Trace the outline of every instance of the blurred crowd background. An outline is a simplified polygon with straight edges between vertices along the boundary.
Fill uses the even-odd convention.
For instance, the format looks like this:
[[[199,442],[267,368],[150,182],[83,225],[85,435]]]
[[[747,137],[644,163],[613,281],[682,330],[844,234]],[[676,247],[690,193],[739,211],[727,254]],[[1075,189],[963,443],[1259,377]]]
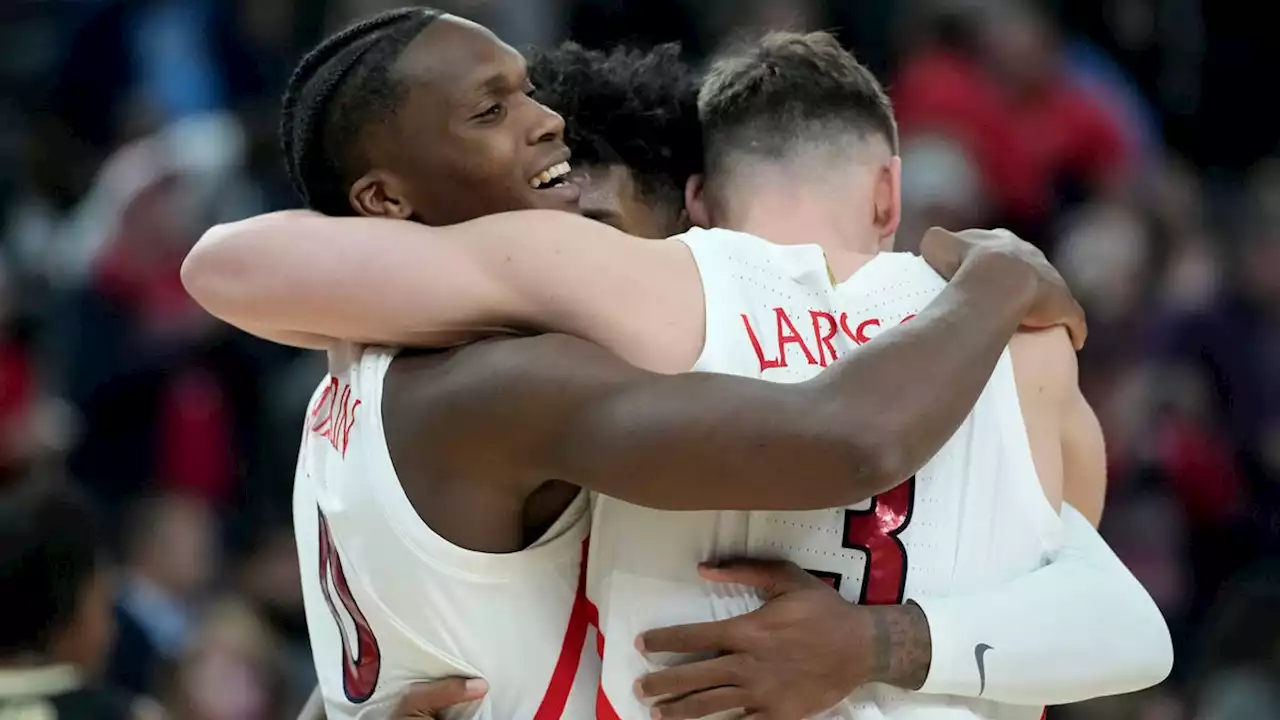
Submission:
[[[1051,718],[1140,720],[1280,718],[1280,119],[1280,46],[1263,4],[1236,0],[1068,0],[1035,4],[997,0],[441,0],[434,5],[486,23],[515,46],[549,45],[570,37],[593,48],[680,40],[695,63],[735,32],[766,27],[833,29],[891,88],[902,129],[908,219],[898,241],[908,249],[925,226],[1008,226],[1047,249],[1089,311],[1092,334],[1082,357],[1082,382],[1107,431],[1111,483],[1103,534],[1159,601],[1174,632],[1179,657],[1173,678],[1150,692],[1051,711]],[[313,685],[289,517],[289,495],[303,409],[324,365],[321,358],[256,341],[210,319],[185,296],[176,272],[186,250],[209,224],[295,205],[276,145],[279,96],[295,60],[325,33],[358,16],[404,3],[373,0],[5,0],[0,6],[0,479],[67,476],[90,492],[108,522],[119,568],[118,636],[107,670],[111,683],[156,697],[179,719],[230,720],[290,717]]]

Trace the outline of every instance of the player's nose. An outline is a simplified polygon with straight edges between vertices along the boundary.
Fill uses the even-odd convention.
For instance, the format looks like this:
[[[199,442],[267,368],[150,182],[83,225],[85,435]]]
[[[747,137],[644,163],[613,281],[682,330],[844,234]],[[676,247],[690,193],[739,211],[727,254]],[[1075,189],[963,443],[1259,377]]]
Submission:
[[[558,142],[563,140],[564,129],[565,125],[563,118],[557,113],[544,105],[537,104],[537,116],[531,127],[532,131],[530,138],[530,144],[537,144],[545,142]]]

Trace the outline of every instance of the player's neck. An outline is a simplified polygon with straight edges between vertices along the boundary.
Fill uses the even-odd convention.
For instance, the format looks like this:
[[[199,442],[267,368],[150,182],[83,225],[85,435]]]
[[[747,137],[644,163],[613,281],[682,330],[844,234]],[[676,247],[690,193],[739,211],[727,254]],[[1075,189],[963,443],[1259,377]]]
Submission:
[[[721,226],[757,236],[778,244],[816,244],[824,249],[832,273],[842,281],[882,250],[882,239],[875,225],[855,211],[851,211],[851,203],[828,192],[813,192],[811,188],[796,188],[791,191],[760,193],[737,204],[742,210],[725,218]]]

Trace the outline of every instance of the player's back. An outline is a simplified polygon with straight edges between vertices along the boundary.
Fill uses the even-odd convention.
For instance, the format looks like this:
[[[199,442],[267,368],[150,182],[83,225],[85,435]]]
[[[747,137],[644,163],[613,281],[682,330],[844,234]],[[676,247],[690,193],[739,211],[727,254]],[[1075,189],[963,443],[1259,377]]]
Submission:
[[[387,718],[402,689],[411,682],[455,675],[484,677],[492,687],[484,701],[446,712],[445,718],[591,718],[598,675],[598,659],[581,594],[588,511],[585,493],[529,549],[509,554],[486,554],[460,548],[433,532],[420,518],[402,490],[383,432],[382,401],[385,376],[396,352],[350,345],[330,358],[334,373],[318,386],[305,424],[294,489],[294,523],[303,575],[304,602],[321,691],[329,718]]]
[[[653,626],[727,618],[760,606],[752,590],[707,584],[696,577],[695,564],[705,559],[745,554],[787,558],[827,580],[852,602],[897,603],[905,598],[958,593],[996,583],[1034,569],[1059,542],[1057,516],[1039,486],[1020,410],[1011,359],[1006,350],[972,414],[936,456],[917,475],[891,491],[857,506],[810,512],[734,512],[664,513],[601,497],[596,503],[588,592],[598,605],[605,643],[603,687],[624,720],[647,717],[629,693],[634,678],[652,669],[625,639]],[[703,282],[707,315],[704,348],[695,368],[782,382],[802,382],[884,330],[910,319],[940,292],[945,283],[918,257],[901,253],[880,254],[843,283],[832,284],[822,250],[816,246],[776,246],[751,236],[719,230],[691,232],[682,238],[694,253]],[[925,707],[932,719],[951,707],[958,717],[1040,717],[1037,710],[901,692],[872,684],[828,716],[857,719],[906,718]]]

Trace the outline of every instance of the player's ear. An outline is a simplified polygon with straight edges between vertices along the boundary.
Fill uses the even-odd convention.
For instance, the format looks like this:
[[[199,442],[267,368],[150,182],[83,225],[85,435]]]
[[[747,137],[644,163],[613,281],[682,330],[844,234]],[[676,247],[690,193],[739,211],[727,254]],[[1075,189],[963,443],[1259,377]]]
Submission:
[[[877,179],[873,199],[873,218],[882,240],[891,240],[900,225],[902,212],[901,201],[901,179],[902,165],[900,156],[893,155],[880,171],[880,175]]]
[[[707,202],[705,176],[701,174],[694,174],[687,179],[685,190],[685,208],[690,224],[705,228],[712,228],[711,215]]]
[[[382,170],[371,170],[354,182],[349,192],[349,201],[353,209],[360,215],[370,217],[379,217],[393,219],[409,219],[413,214],[413,209],[406,196],[401,190],[401,183],[394,175]]]

